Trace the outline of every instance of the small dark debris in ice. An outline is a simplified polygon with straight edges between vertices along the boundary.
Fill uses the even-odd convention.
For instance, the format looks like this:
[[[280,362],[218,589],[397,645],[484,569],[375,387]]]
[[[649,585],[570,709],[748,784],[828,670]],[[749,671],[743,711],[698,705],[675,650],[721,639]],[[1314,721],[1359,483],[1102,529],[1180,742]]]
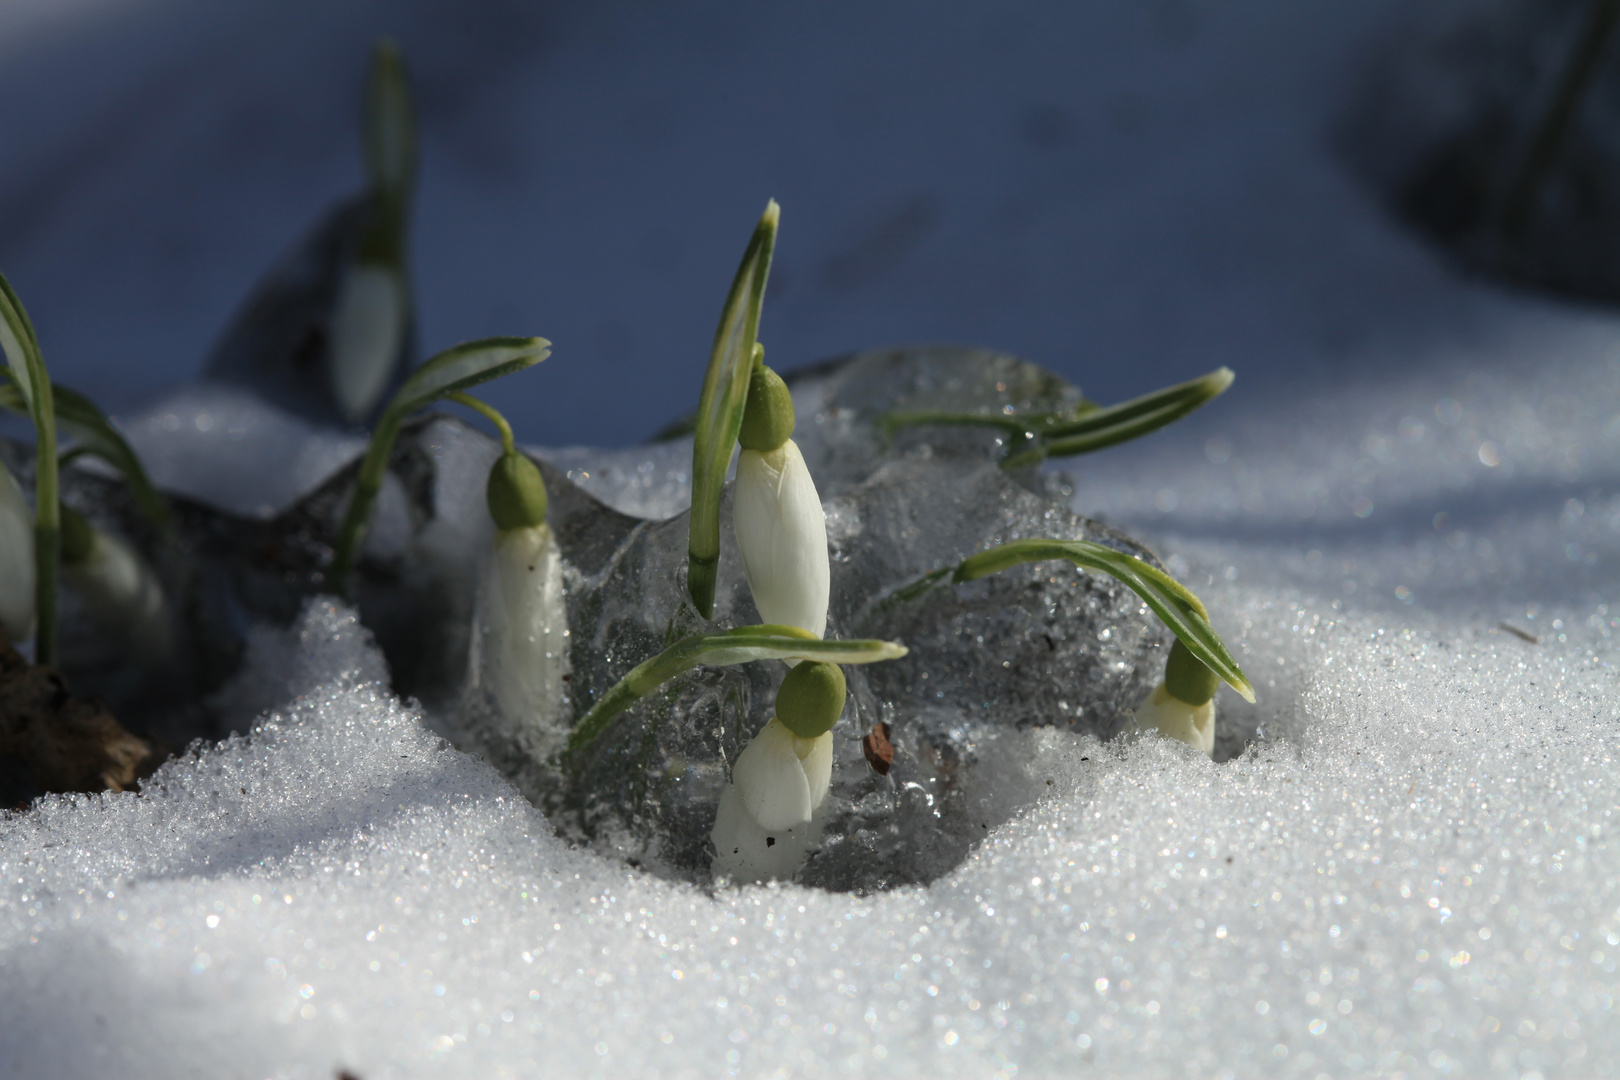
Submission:
[[[880,775],[887,775],[892,767],[894,756],[894,747],[890,740],[891,728],[888,723],[880,722],[862,740],[863,753],[871,768]]]
[[[1540,637],[1505,621],[1498,623],[1499,629],[1533,645],[1539,645],[1541,641]]]
[[[775,838],[768,836],[766,839],[766,843],[767,847],[773,847],[776,842]]]
[[[0,634],[0,758],[24,766],[38,792],[119,792],[132,789],[137,781],[151,774],[165,757],[151,743],[124,730],[101,699],[74,698],[61,674],[46,666],[28,664]]]

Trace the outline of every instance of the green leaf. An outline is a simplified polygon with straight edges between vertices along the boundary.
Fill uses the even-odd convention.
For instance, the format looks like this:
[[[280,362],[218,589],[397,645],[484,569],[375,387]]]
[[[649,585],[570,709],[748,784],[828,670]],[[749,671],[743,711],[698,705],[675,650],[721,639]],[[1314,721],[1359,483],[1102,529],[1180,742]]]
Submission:
[[[1078,418],[1049,426],[1042,432],[1040,445],[1005,459],[1001,467],[1011,469],[1037,464],[1046,457],[1067,456],[1098,450],[1151,432],[1187,415],[1221,394],[1231,385],[1235,377],[1230,368],[1222,367],[1202,377],[1148,394],[1124,403],[1090,412]]]
[[[24,307],[4,276],[0,274],[0,347],[4,352],[9,369],[24,403],[24,412],[31,416],[32,402],[30,360],[38,351],[37,339]]]
[[[605,693],[580,720],[568,740],[570,754],[586,748],[605,730],[611,720],[667,681],[700,664],[723,666],[768,659],[795,659],[846,664],[863,664],[898,658],[907,654],[907,649],[898,643],[878,640],[823,640],[797,627],[763,624],[707,635],[694,635],[683,639],[639,665]]]
[[[134,451],[122,434],[89,398],[59,384],[53,384],[53,399],[57,421],[78,440],[79,445],[69,450],[68,454],[86,453],[100,458],[119,472],[141,510],[154,524],[166,529],[170,520],[167,500],[154,487]],[[27,406],[13,376],[0,386],[0,406],[27,415]]]
[[[1253,688],[1209,621],[1206,609],[1196,596],[1164,572],[1135,557],[1092,542],[1075,540],[1029,539],[1007,543],[972,556],[957,567],[952,581],[971,581],[1023,563],[1062,559],[1080,567],[1109,574],[1137,593],[1182,642],[1187,649],[1251,703],[1255,700]]]
[[[367,87],[365,117],[365,156],[368,178],[375,188],[387,199],[406,202],[414,185],[416,165],[416,131],[408,78],[397,46],[391,39],[381,39],[375,47]]]
[[[542,338],[498,337],[464,343],[440,353],[417,368],[395,394],[385,411],[400,420],[453,392],[461,391],[537,364],[550,356],[550,342]]]
[[[772,259],[779,218],[779,204],[770,199],[748,245],[725,302],[705,376],[694,431],[691,510],[689,518],[688,589],[698,610],[706,619],[712,615],[720,546],[719,508],[727,470],[741,427],[753,363],[760,313]]]

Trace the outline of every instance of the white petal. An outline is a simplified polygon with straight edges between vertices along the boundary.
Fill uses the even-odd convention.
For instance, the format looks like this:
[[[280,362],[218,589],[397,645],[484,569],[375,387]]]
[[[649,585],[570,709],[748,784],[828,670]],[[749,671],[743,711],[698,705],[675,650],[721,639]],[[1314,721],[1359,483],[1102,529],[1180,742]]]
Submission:
[[[828,793],[833,760],[833,734],[829,731],[813,739],[795,739],[795,751],[800,758],[809,790],[812,811],[820,808]]]
[[[813,822],[788,829],[769,831],[760,826],[746,809],[735,785],[727,785],[722,794],[711,839],[716,852],[711,870],[715,878],[730,878],[739,883],[790,879],[802,863],[810,847],[821,836],[821,828]]]
[[[387,383],[403,339],[405,319],[405,286],[399,274],[390,267],[364,263],[349,268],[342,283],[333,319],[330,379],[343,413],[351,420],[358,420],[371,410]]]
[[[32,514],[20,486],[4,465],[0,463],[0,626],[13,644],[20,644],[33,634],[35,592],[35,565]]]
[[[564,675],[568,674],[566,623],[560,555],[548,526],[497,531],[482,598],[483,608],[480,619],[479,666],[474,678],[491,690],[509,732],[543,758],[563,733]]]
[[[809,822],[813,812],[810,789],[804,768],[795,749],[796,737],[774,716],[740,754],[733,770],[733,781],[744,806],[761,827],[767,830],[791,828]]]
[[[1181,741],[1207,754],[1212,755],[1214,742],[1214,699],[1199,706],[1192,706],[1169,695],[1161,682],[1135,711],[1136,718],[1141,727]]]
[[[823,636],[831,581],[824,512],[813,480],[796,444],[790,439],[780,449],[764,453],[745,449],[739,456],[734,508],[734,525],[747,580],[763,622],[795,626]]]
[[[90,553],[81,563],[62,565],[62,578],[83,601],[87,613],[99,624],[116,633],[145,660],[155,661],[167,658],[170,645],[170,627],[163,589],[154,571],[137,552],[121,539],[98,531],[94,533]]]

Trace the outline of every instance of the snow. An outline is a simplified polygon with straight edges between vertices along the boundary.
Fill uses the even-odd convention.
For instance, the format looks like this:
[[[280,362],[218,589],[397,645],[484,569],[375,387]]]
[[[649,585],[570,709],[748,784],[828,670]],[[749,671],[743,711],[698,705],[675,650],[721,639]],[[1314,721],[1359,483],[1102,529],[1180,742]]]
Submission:
[[[1065,172],[1028,170],[996,189],[989,143],[949,189],[947,226],[893,271],[833,304],[807,260],[772,319],[802,358],[906,336],[971,338],[1050,362],[1109,399],[1229,362],[1240,374],[1233,392],[1178,429],[1072,463],[1076,507],[1147,538],[1204,598],[1260,693],[1252,708],[1223,691],[1220,709],[1264,737],[1247,755],[1222,763],[1157,739],[1104,744],[1041,730],[1000,763],[1005,790],[1035,803],[991,831],[958,870],[931,885],[860,898],[789,886],[702,892],[560,844],[543,817],[483,763],[449,748],[387,690],[382,662],[346,610],[316,605],[292,633],[261,630],[233,707],[264,717],[250,734],[171,763],[140,795],[58,798],[0,823],[0,1071],[17,1076],[418,1076],[1473,1076],[1532,1079],[1620,1072],[1617,724],[1620,319],[1459,280],[1385,219],[1334,158],[1325,135],[1379,6],[1214,9],[1170,2],[1093,17],[1068,68],[1094,108],[1149,118],[1141,143],[1086,163],[1076,135]],[[564,377],[563,333],[558,350],[526,406],[537,441],[581,440],[627,416],[649,430],[690,404],[689,364],[647,379],[638,407],[596,397],[609,373],[586,362]],[[163,465],[163,416],[196,417],[160,401],[130,425],[164,483],[244,513],[268,513],[352,451],[308,432],[263,491],[229,492],[229,470],[180,452]],[[871,213],[906,193],[862,175],[837,179],[778,134],[761,164],[692,219],[746,221],[782,168],[803,170],[803,245],[834,244],[840,218],[826,207],[853,186]],[[644,310],[646,350],[679,336],[701,358],[735,241],[683,247],[720,267],[671,301],[579,271],[581,342],[596,312]],[[477,332],[526,332],[489,315],[540,285],[506,272],[451,285],[457,263],[424,259],[424,336],[432,346]],[[591,471],[623,511],[669,512],[682,463],[675,443],[641,452],[572,450],[561,468]],[[44,278],[41,336],[71,358],[96,354],[97,326],[72,324],[66,284],[85,261],[74,232],[4,248]],[[172,309],[139,295],[136,338],[197,358],[223,303],[181,259]],[[891,91],[933,64],[964,65],[968,18],[919,21],[906,66],[866,78]],[[602,56],[637,63],[653,45],[607,39],[629,16],[614,7],[543,85],[548,95]],[[497,215],[461,236],[431,214],[475,186],[427,169],[425,247],[478,251]],[[313,197],[256,225],[270,237],[231,263],[260,265],[321,202]],[[587,247],[603,219],[584,213],[546,252]],[[803,31],[825,45],[838,30],[746,22],[736,40]],[[115,219],[142,186],[87,203]],[[555,195],[594,208],[579,171]],[[127,174],[154,186],[152,167],[132,148]],[[1083,178],[1093,203],[1050,194]],[[492,267],[515,261],[510,238],[493,244]],[[857,150],[889,128],[880,108]],[[1089,379],[1073,355],[1109,369]]]

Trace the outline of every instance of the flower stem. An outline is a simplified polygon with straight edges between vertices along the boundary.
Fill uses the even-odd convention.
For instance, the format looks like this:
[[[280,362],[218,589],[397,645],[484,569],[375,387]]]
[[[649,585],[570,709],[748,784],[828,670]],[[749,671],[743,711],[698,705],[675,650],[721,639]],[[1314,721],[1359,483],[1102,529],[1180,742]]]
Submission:
[[[500,435],[504,453],[516,453],[514,436],[509,424],[501,413],[483,401],[463,392],[453,392],[446,395],[446,399],[478,412],[496,426]]]
[[[384,414],[372,436],[341,524],[326,585],[328,591],[341,596],[347,596],[348,577],[358,556],[371,509],[385,476],[387,463],[400,429],[402,418],[391,411]]]

